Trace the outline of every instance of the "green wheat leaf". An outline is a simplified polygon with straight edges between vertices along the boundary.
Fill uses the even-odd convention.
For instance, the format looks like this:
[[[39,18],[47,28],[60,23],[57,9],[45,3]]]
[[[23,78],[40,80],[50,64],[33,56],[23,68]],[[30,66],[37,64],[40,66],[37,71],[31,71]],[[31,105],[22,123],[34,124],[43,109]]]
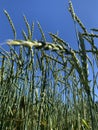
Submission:
[[[80,32],[78,34],[79,38],[80,50],[80,55],[82,64],[83,72],[85,76],[86,79],[88,76],[88,74],[87,69],[88,71],[87,66],[87,59],[86,50],[83,37],[82,36]]]

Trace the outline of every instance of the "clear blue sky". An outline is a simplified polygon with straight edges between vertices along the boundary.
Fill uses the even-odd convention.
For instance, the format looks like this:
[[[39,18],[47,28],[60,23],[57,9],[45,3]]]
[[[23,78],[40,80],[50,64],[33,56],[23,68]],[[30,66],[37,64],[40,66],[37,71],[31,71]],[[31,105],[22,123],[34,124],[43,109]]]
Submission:
[[[0,44],[8,39],[13,39],[13,34],[7,19],[3,12],[4,9],[6,9],[10,15],[13,21],[18,33],[17,39],[22,39],[21,29],[25,29],[25,23],[24,25],[23,15],[26,15],[27,18],[30,23],[35,22],[35,29],[34,38],[38,40],[40,39],[40,37],[37,26],[36,22],[39,21],[46,35],[46,37],[48,41],[50,40],[49,37],[48,33],[50,32],[54,33],[58,32],[60,37],[66,41],[74,48],[76,48],[76,41],[74,27],[72,19],[70,14],[68,11],[68,0],[0,0]],[[90,28],[98,28],[98,0],[72,0],[73,5],[76,13],[89,31]],[[98,41],[98,40],[96,41],[97,43]]]

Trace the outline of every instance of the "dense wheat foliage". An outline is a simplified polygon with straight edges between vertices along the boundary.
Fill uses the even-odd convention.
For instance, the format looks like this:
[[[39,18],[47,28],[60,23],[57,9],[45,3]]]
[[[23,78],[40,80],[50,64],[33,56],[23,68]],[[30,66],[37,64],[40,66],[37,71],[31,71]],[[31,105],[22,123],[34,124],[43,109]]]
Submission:
[[[69,1],[69,10],[75,25],[76,34],[77,38],[77,42],[78,50],[73,50],[66,41],[62,40],[58,35],[50,33],[50,36],[52,41],[51,43],[47,42],[46,38],[42,29],[38,22],[39,33],[41,33],[41,41],[33,41],[34,23],[30,26],[25,15],[24,20],[27,28],[26,32],[22,29],[23,40],[18,40],[16,36],[16,30],[8,12],[4,11],[8,19],[12,29],[15,39],[7,41],[8,46],[7,44],[8,52],[0,46],[0,130],[98,130],[98,103],[94,101],[98,99],[97,95],[95,93],[97,89],[98,92],[98,50],[94,40],[98,36],[96,33],[98,29],[92,29],[93,33],[87,31],[87,30],[83,24],[75,13],[73,9],[71,1]],[[79,27],[79,30],[76,28]]]

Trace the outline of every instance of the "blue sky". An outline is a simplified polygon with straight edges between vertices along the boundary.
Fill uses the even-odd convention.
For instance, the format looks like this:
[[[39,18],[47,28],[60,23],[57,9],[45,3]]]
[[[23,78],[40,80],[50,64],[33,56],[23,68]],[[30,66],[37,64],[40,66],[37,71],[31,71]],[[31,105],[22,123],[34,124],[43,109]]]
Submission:
[[[51,40],[48,34],[50,32],[54,33],[58,32],[60,37],[66,41],[72,46],[70,47],[76,48],[77,44],[75,35],[74,26],[71,16],[68,10],[68,0],[9,0],[1,0],[0,3],[0,43],[6,42],[5,41],[8,39],[12,39],[14,38],[13,35],[11,28],[5,15],[4,14],[3,9],[7,10],[11,17],[13,21],[17,31],[17,39],[22,39],[21,29],[26,29],[23,18],[23,15],[26,15],[27,19],[28,19],[29,23],[35,22],[35,27],[34,39],[40,40],[40,34],[38,31],[37,23],[36,22],[39,21],[45,33],[47,41]],[[89,31],[90,31],[90,28],[98,28],[98,0],[72,0],[75,12],[79,17]],[[95,41],[98,42],[98,40]]]
[[[6,9],[10,15],[14,23],[18,33],[17,39],[22,39],[21,30],[26,28],[23,20],[23,15],[26,15],[27,19],[31,24],[33,20],[35,23],[35,31],[34,38],[36,39],[40,39],[39,33],[37,29],[37,25],[36,22],[39,21],[46,35],[47,40],[49,40],[49,36],[48,33],[50,32],[54,33],[58,32],[60,37],[67,41],[68,42],[74,47],[76,47],[75,39],[74,28],[73,22],[69,12],[68,11],[68,0],[16,0],[18,1],[10,0],[4,0],[0,1],[0,43],[3,42],[8,39],[13,39],[13,34],[6,17],[3,12],[4,9]],[[73,4],[76,13],[83,22],[87,29],[94,27],[98,28],[98,1],[96,0],[92,1],[88,0],[77,0],[79,1],[73,0]]]

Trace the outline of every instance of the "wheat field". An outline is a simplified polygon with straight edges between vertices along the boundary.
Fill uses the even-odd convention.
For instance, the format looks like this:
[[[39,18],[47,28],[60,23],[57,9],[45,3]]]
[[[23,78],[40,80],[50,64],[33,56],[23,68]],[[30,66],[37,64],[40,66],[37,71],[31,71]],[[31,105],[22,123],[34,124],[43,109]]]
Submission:
[[[6,10],[3,10],[11,26],[14,35],[14,39],[6,41],[7,51],[0,45],[0,130],[98,130],[98,96],[95,91],[98,91],[98,50],[96,45],[94,41],[98,36],[97,34],[98,30],[96,29],[92,29],[93,33],[87,31],[86,27],[84,25],[75,13],[72,4],[70,0],[69,1],[69,11],[72,17],[75,27],[79,25],[80,31],[76,30],[77,41],[78,50],[74,50],[70,45],[70,43],[68,43],[57,35],[49,32],[52,42],[47,42],[44,32],[41,26],[39,22],[38,24],[39,32],[42,38],[38,41],[33,39],[34,27],[34,23],[30,25],[25,15],[24,20],[27,29],[26,31],[22,30],[23,38],[22,40],[18,40],[16,30],[14,26],[13,22],[10,16]]]

